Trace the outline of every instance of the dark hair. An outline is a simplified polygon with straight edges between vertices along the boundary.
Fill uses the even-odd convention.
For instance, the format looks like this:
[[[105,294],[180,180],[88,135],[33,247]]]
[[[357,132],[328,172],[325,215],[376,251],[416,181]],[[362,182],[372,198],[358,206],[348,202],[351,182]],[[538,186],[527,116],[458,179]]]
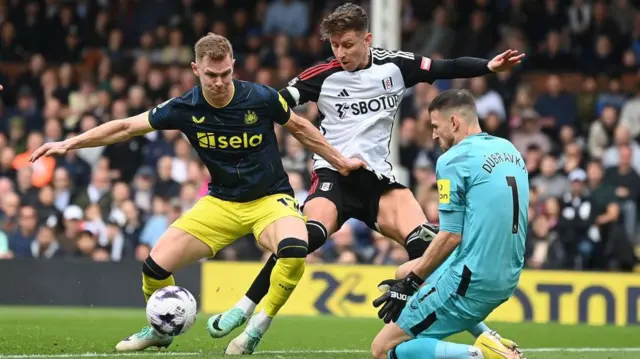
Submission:
[[[460,90],[454,89],[452,90],[448,90],[441,93],[433,99],[428,108],[429,112],[430,113],[434,111],[448,110],[461,107],[467,107],[472,109],[474,114],[476,111],[476,106],[474,98],[472,94],[467,90]]]
[[[346,3],[336,8],[333,12],[324,19],[321,24],[321,34],[323,39],[327,39],[334,34],[341,34],[351,30],[356,31],[365,31],[368,29],[369,21],[366,11],[361,7],[352,3]]]

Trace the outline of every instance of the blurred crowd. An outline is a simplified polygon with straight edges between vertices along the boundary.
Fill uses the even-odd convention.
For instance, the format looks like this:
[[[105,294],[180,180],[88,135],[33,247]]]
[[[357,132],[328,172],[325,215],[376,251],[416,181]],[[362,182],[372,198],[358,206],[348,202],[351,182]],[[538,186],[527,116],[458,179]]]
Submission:
[[[132,116],[185,91],[198,83],[189,66],[196,39],[210,31],[227,36],[234,46],[237,78],[281,88],[301,70],[331,55],[328,45],[319,39],[319,20],[341,1],[257,0],[157,0],[132,1],[80,0],[0,0],[0,82],[6,89],[0,94],[0,258],[45,258],[86,257],[98,261],[143,260],[168,225],[206,193],[209,175],[184,138],[175,131],[156,132],[119,144],[70,152],[60,158],[45,158],[30,165],[29,154],[45,142],[66,139],[112,119]],[[623,77],[629,74],[640,75],[640,4],[631,0],[593,1],[528,0],[422,1],[403,0],[401,20],[403,49],[434,58],[465,56],[491,57],[509,47],[529,54],[524,64],[516,71],[467,80],[440,80],[433,85],[419,84],[408,92],[401,106],[398,130],[400,164],[410,172],[410,185],[430,221],[438,223],[437,196],[434,169],[440,150],[431,138],[427,105],[439,92],[451,88],[469,88],[477,98],[478,111],[487,132],[510,139],[522,153],[530,174],[531,196],[526,261],[527,267],[590,270],[630,270],[635,267],[640,191],[640,86],[625,88]],[[358,220],[349,220],[309,261],[316,262],[395,264],[406,261],[405,249],[371,230]],[[305,200],[310,183],[311,155],[291,136],[277,126],[282,159],[299,202]],[[266,255],[249,235],[221,252],[215,260],[259,260]],[[578,91],[568,91],[560,73],[582,73]],[[313,103],[294,110],[317,124],[318,111]],[[528,79],[532,72],[544,77],[544,90],[539,93]],[[369,10],[369,1],[359,3]]]

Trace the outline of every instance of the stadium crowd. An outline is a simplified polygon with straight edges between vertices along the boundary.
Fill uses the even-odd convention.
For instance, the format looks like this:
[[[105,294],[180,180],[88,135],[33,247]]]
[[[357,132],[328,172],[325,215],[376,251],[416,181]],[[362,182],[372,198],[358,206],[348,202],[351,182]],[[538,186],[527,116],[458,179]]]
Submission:
[[[85,257],[98,261],[143,260],[168,225],[206,193],[209,174],[194,155],[188,142],[174,131],[162,131],[103,148],[82,149],[58,158],[44,158],[30,165],[29,153],[46,141],[59,141],[92,128],[103,122],[140,113],[191,88],[197,81],[190,68],[195,40],[210,31],[227,36],[234,46],[237,78],[281,88],[301,70],[331,55],[327,44],[320,40],[317,21],[339,1],[258,0],[24,1],[0,1],[0,82],[5,88],[0,97],[0,255],[1,259]],[[398,153],[401,165],[411,173],[410,185],[431,222],[438,222],[434,166],[441,151],[431,137],[427,105],[440,91],[453,87],[469,88],[477,98],[478,111],[487,132],[510,139],[524,155],[531,182],[531,196],[526,266],[536,268],[630,270],[635,266],[640,188],[640,85],[629,86],[623,79],[629,74],[640,76],[640,4],[631,0],[596,1],[526,0],[427,1],[402,1],[402,49],[434,58],[472,56],[487,58],[506,48],[520,49],[529,56],[518,71],[464,81],[454,80],[419,85],[410,90],[401,104]],[[319,262],[392,264],[407,260],[404,249],[372,231],[358,220],[349,220],[309,261]],[[291,136],[277,126],[284,164],[299,202],[305,200],[310,183],[310,154]],[[249,235],[221,252],[215,260],[257,260],[266,255]],[[569,91],[560,72],[580,72],[578,91]],[[314,104],[298,107],[294,110],[314,122],[320,117]],[[537,91],[530,78],[532,72],[543,78],[544,91]]]

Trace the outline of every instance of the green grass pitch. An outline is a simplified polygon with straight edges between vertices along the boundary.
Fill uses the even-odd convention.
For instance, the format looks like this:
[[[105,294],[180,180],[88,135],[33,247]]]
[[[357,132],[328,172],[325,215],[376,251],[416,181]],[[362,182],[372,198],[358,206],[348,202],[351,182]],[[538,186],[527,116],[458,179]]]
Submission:
[[[134,353],[119,355],[112,349],[119,340],[139,330],[146,323],[144,310],[115,309],[17,307],[0,307],[0,359],[67,358],[110,358],[122,356],[140,358],[225,358],[222,353],[227,343],[240,329],[225,338],[215,340],[209,337],[204,328],[207,316],[200,315],[194,327],[183,336],[178,337],[168,350]],[[382,325],[379,320],[329,317],[281,317],[276,319],[254,355],[261,357],[286,358],[370,358],[369,349],[371,341]],[[528,359],[623,359],[640,358],[639,332],[637,327],[597,327],[530,324],[496,324],[492,326],[504,335],[517,341],[523,348]],[[472,337],[465,332],[448,340],[469,343]]]

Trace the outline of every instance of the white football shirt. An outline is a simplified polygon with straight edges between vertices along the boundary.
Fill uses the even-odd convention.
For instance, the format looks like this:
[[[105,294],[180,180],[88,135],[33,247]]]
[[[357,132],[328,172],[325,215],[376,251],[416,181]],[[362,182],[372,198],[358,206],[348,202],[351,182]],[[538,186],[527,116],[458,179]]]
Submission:
[[[351,72],[343,70],[337,60],[331,59],[323,63],[309,68],[290,81],[288,87],[280,91],[292,108],[310,101],[316,102],[320,115],[320,129],[328,142],[346,157],[356,157],[365,161],[371,170],[392,179],[392,166],[387,160],[390,153],[390,141],[395,118],[406,89],[420,82],[433,83],[437,78],[430,71],[432,60],[413,53],[372,48],[370,52],[370,61],[367,67]],[[335,169],[318,155],[314,155],[314,169],[325,168]]]

